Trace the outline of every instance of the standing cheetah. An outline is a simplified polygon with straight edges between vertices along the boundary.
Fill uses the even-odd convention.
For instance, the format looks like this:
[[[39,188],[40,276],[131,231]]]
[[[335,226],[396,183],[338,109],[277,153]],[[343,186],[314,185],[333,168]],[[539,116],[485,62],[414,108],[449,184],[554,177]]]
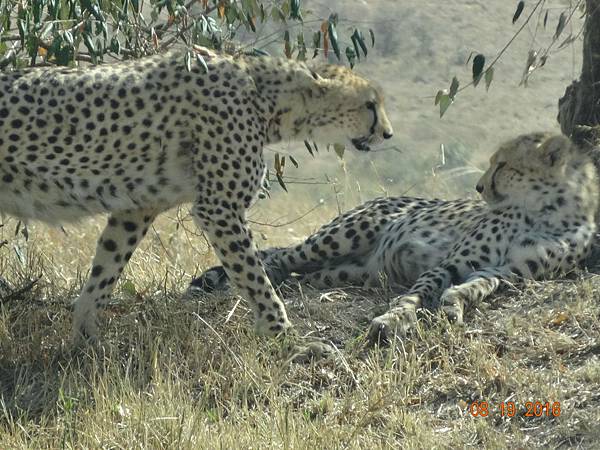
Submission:
[[[586,256],[596,230],[595,215],[599,206],[597,174],[590,157],[563,136],[553,136],[543,133],[533,133],[520,136],[503,144],[491,157],[490,166],[477,184],[477,190],[485,200],[431,200],[407,197],[374,199],[340,216],[295,247],[265,250],[261,255],[272,282],[277,285],[295,273],[296,277],[316,287],[324,288],[350,284],[379,285],[383,276],[392,288],[410,287],[407,293],[394,299],[388,312],[372,320],[369,334],[371,341],[388,340],[394,334],[403,335],[415,324],[417,308],[442,308],[451,320],[462,323],[464,307],[475,305],[496,290],[502,282],[547,278],[570,271]],[[192,282],[192,287],[208,290],[225,287],[226,276],[221,267],[214,267]]]
[[[287,139],[327,142],[350,141],[359,150],[368,151],[371,146],[392,136],[393,131],[384,109],[382,93],[369,82],[344,67],[311,68],[304,63],[285,59],[249,56],[231,57],[196,48],[206,61],[187,70],[182,55],[174,52],[138,60],[83,69],[36,68],[0,74],[0,212],[56,224],[99,213],[109,213],[108,223],[100,237],[88,280],[74,305],[73,337],[76,343],[97,337],[97,310],[106,305],[116,281],[157,214],[188,201],[195,221],[208,235],[228,275],[254,308],[257,333],[276,334],[290,327],[284,307],[266,275],[246,223],[246,212],[259,190],[265,173],[263,146]]]

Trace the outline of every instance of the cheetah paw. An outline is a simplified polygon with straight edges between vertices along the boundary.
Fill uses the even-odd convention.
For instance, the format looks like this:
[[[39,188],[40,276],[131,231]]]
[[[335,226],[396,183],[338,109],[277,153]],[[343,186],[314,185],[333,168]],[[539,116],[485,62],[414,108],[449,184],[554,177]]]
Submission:
[[[229,279],[223,267],[221,266],[216,266],[209,269],[196,278],[192,280],[187,290],[187,293],[192,295],[206,293],[212,293],[216,291],[226,291],[230,289]]]
[[[443,295],[441,299],[443,313],[445,314],[449,322],[459,325],[463,325],[464,307],[464,303],[462,299],[458,298],[454,298],[449,296]]]
[[[276,321],[270,320],[266,317],[256,318],[255,325],[255,331],[257,335],[264,336],[276,336],[289,333],[293,328],[291,322],[285,317]]]
[[[401,338],[406,336],[409,331],[413,329],[417,319],[415,310],[409,308],[398,311],[390,311],[373,319],[371,323],[368,335],[368,341],[374,345],[386,345],[392,342],[396,338]]]
[[[302,363],[308,363],[313,361],[331,358],[335,353],[334,347],[323,340],[319,339],[312,339],[312,340],[299,344],[293,346],[290,352],[290,356],[287,358],[287,362]]]

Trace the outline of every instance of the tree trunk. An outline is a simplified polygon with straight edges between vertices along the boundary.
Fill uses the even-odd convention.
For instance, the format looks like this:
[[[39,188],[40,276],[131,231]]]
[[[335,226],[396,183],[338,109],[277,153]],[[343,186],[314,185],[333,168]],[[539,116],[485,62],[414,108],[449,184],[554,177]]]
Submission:
[[[586,12],[584,28],[583,57],[582,69],[580,79],[574,81],[567,87],[563,97],[558,100],[558,121],[564,134],[571,137],[574,143],[589,151],[600,174],[600,0],[586,0]],[[585,264],[587,268],[596,271],[600,269],[600,234],[597,234]],[[595,218],[600,225],[600,210]]]
[[[584,27],[583,58],[582,71],[579,80],[574,81],[567,87],[564,95],[559,100],[559,110],[557,119],[564,135],[571,136],[575,143],[587,147],[591,145],[596,146],[600,143],[600,0],[586,0],[586,14]],[[595,155],[597,164],[600,169],[600,155]]]

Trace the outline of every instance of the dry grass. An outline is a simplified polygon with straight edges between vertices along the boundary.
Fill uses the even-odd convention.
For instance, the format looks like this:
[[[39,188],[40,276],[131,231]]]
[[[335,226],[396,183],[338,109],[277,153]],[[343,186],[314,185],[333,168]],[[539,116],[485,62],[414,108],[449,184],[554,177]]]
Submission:
[[[304,289],[286,294],[290,315],[301,335],[310,333],[328,339],[339,349],[333,357],[302,364],[288,362],[290,343],[254,337],[249,312],[242,301],[234,309],[235,298],[182,298],[180,294],[191,276],[182,267],[201,269],[214,262],[204,242],[178,230],[175,222],[163,217],[143,244],[116,291],[118,302],[105,314],[105,337],[101,351],[73,355],[67,344],[70,322],[68,304],[80,288],[94,243],[93,236],[101,226],[101,219],[63,232],[33,227],[28,245],[12,237],[14,222],[0,229],[12,243],[0,249],[1,271],[12,283],[32,288],[7,298],[0,303],[0,448],[459,448],[472,445],[503,449],[510,446],[593,447],[600,441],[600,338],[598,277],[589,275],[554,283],[534,284],[498,297],[471,314],[464,329],[436,320],[420,328],[419,336],[386,350],[365,348],[363,337],[370,318],[385,309],[386,292],[353,290],[322,293]],[[560,417],[523,417],[526,401],[560,402]],[[469,405],[474,401],[488,401],[491,411],[487,418],[470,416]],[[502,417],[498,408],[501,401],[514,401],[520,410],[514,417]],[[300,235],[317,225],[313,221],[295,230]],[[25,282],[42,276],[32,287]],[[20,246],[21,263],[13,248]]]

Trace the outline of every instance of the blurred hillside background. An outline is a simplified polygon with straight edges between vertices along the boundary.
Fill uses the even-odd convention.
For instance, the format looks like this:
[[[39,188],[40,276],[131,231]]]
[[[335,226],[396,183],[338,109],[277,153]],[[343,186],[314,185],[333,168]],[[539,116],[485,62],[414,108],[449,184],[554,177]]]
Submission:
[[[529,3],[515,26],[511,22],[517,2],[500,0],[439,1],[345,0],[322,1],[306,0],[301,5],[306,10],[304,25],[288,21],[292,38],[302,29],[308,37],[333,12],[339,13],[340,48],[351,44],[348,39],[354,28],[374,29],[376,42],[366,59],[360,61],[354,69],[380,84],[385,94],[387,110],[395,130],[395,137],[381,148],[366,154],[347,148],[342,158],[320,145],[320,151],[312,158],[302,143],[289,143],[268,148],[266,154],[270,169],[276,152],[293,155],[300,167],[295,169],[288,158],[284,174],[289,193],[284,192],[272,175],[270,199],[259,201],[249,214],[258,232],[260,246],[283,245],[299,240],[339,213],[375,196],[407,195],[452,198],[476,195],[473,187],[489,156],[500,142],[519,133],[558,128],[556,121],[557,101],[570,81],[577,76],[581,59],[581,41],[577,40],[561,49],[559,44],[569,36],[578,36],[582,23],[576,13],[549,52],[547,63],[530,76],[527,87],[520,85],[530,50],[542,53],[550,46],[560,14],[571,4],[568,0],[558,0],[539,9],[525,28],[509,47],[495,66],[494,78],[488,92],[483,81],[477,88],[466,87],[441,119],[434,101],[436,92],[449,86],[454,75],[464,87],[471,79],[470,54],[485,54],[488,65],[511,39],[534,5]],[[156,249],[155,260],[165,262],[183,276],[190,276],[216,261],[204,238],[199,240],[185,208],[161,218],[141,249]],[[1,249],[13,262],[16,254],[20,265],[26,265],[26,251],[40,241],[45,248],[47,241],[66,246],[71,255],[63,277],[68,280],[85,272],[104,218],[86,220],[89,227],[66,225],[63,231],[32,223],[29,244],[13,239],[14,226],[0,228],[0,237],[10,240],[12,248]],[[264,48],[274,55],[283,55],[282,38],[272,32],[287,25],[267,21],[253,34],[235,36],[250,47]],[[183,224],[188,233],[182,239],[170,233]],[[329,60],[335,64],[337,60],[330,50]],[[547,11],[547,27],[542,25]],[[9,218],[4,224],[17,223]],[[316,61],[324,59],[322,51]],[[161,241],[167,235],[169,243]]]
[[[374,196],[389,195],[439,196],[449,198],[475,195],[473,187],[489,156],[500,142],[517,134],[537,130],[559,130],[556,120],[558,99],[572,79],[577,78],[581,60],[581,40],[557,49],[565,37],[577,35],[582,25],[576,14],[550,51],[547,63],[531,75],[526,86],[520,85],[530,50],[542,53],[551,43],[560,14],[570,2],[558,1],[548,7],[547,27],[543,27],[544,11],[535,14],[530,23],[509,47],[495,67],[494,79],[487,93],[483,82],[476,88],[470,87],[461,92],[442,119],[434,102],[435,92],[448,86],[455,75],[464,87],[471,79],[470,54],[483,53],[489,63],[513,36],[527,14],[527,10],[514,26],[511,22],[517,2],[498,0],[444,1],[336,0],[332,1],[308,1],[303,4],[318,16],[326,17],[335,10],[340,14],[340,29],[372,28],[376,35],[376,45],[355,70],[380,83],[386,96],[386,107],[395,130],[395,137],[384,149],[365,154],[347,148],[342,161],[332,152],[322,151],[313,159],[300,142],[283,146],[277,149],[292,154],[300,163],[300,168],[286,167],[286,175],[330,184],[291,184],[287,194],[274,181],[271,201],[258,204],[253,214],[260,212],[261,221],[274,210],[289,219],[301,214],[321,199],[325,206],[311,214],[309,221],[314,222],[317,216],[328,217],[339,208],[344,210]],[[272,53],[281,52],[281,44],[268,48]],[[329,58],[333,63],[336,57],[331,54]]]

